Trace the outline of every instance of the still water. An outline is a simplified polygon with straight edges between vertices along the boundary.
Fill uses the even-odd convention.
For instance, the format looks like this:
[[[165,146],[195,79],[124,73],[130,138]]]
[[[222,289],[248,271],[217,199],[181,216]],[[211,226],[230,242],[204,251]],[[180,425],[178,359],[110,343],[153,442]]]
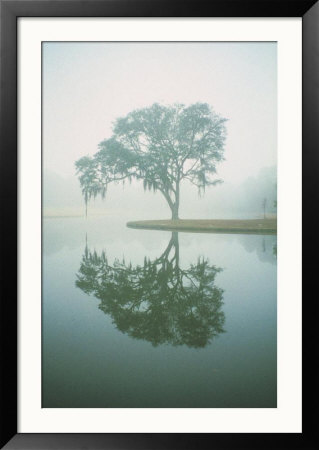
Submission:
[[[86,408],[129,407],[178,407],[247,408],[276,407],[277,370],[276,365],[276,236],[193,233],[173,233],[165,231],[128,229],[125,225],[125,220],[103,217],[87,218],[49,218],[43,220],[42,388],[42,407]]]

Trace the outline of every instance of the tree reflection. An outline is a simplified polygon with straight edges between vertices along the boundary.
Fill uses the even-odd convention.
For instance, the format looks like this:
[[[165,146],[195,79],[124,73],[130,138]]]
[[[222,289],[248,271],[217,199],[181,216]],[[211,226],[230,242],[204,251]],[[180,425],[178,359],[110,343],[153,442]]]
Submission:
[[[95,251],[91,252],[86,246],[75,285],[88,294],[92,294],[100,300],[99,308],[105,313],[111,316],[114,323],[119,330],[134,338],[147,340],[155,346],[166,343],[174,345],[185,345],[196,348],[205,347],[216,336],[223,332],[225,317],[221,309],[223,296],[223,290],[215,286],[215,277],[222,269],[209,264],[207,259],[199,258],[197,262],[186,269],[181,268],[179,262],[179,251],[178,232],[173,232],[169,244],[161,256],[152,261],[145,258],[144,264],[135,266],[122,260],[116,260],[110,264],[104,251],[99,256]]]

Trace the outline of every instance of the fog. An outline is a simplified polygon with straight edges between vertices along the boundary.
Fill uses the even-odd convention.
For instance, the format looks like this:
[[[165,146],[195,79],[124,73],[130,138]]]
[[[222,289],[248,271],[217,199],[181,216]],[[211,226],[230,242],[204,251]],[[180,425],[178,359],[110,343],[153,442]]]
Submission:
[[[180,212],[182,218],[254,217],[262,214],[262,200],[267,199],[266,210],[268,214],[275,213],[276,185],[277,133],[277,80],[276,43],[43,43],[43,203],[45,215],[84,214],[84,205],[78,180],[75,175],[74,162],[82,156],[95,154],[99,142],[112,135],[112,122],[134,109],[149,106],[155,102],[167,104],[178,103],[191,104],[197,102],[208,103],[218,113],[228,119],[224,161],[217,166],[217,176],[223,180],[223,184],[208,188],[203,196],[199,197],[196,188],[186,183],[182,186]],[[98,199],[89,203],[88,213],[125,214],[129,220],[148,218],[169,218],[170,212],[165,200],[160,193],[144,192],[141,182],[123,185],[110,185],[105,201]]]
[[[206,192],[200,197],[195,187],[186,183],[182,186],[181,193],[180,218],[186,218],[252,218],[262,216],[263,212],[262,202],[266,197],[266,211],[267,215],[276,213],[275,201],[276,197],[276,167],[269,167],[259,171],[255,177],[251,177],[240,183],[234,184],[226,182],[215,187],[207,188]],[[165,200],[159,192],[145,191],[141,182],[134,182],[123,185],[111,185],[104,200],[98,198],[89,202],[88,214],[125,215],[129,220],[153,218],[157,219],[170,217],[170,210]],[[45,170],[43,175],[44,181],[43,200],[45,215],[83,215],[85,211],[79,183],[76,177],[63,177],[49,171]]]

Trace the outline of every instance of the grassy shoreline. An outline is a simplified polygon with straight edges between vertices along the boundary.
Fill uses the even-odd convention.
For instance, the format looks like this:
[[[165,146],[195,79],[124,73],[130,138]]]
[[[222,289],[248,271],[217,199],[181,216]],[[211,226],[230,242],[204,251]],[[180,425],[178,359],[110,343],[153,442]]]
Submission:
[[[221,219],[203,220],[188,219],[170,220],[153,220],[133,221],[126,223],[129,228],[156,230],[179,231],[217,233],[234,233],[257,234],[277,234],[277,222],[276,218],[268,218],[264,219],[228,220]]]

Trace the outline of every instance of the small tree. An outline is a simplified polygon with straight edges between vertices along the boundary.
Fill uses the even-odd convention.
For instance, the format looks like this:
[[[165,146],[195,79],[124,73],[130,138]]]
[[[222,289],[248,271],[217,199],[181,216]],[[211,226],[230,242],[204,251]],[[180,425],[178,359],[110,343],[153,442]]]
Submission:
[[[103,141],[99,145],[99,151],[91,158],[86,156],[78,160],[75,164],[86,203],[93,196],[101,194],[104,199],[108,183],[135,179],[143,180],[144,188],[155,191],[160,191],[166,200],[171,210],[172,219],[178,219],[180,200],[180,182],[187,180],[198,188],[199,192],[204,191],[206,186],[212,186],[222,181],[214,178],[216,174],[216,164],[223,159],[224,144],[226,136],[225,119],[218,115],[206,104],[197,103],[190,106],[180,105],[166,106],[154,104],[150,107],[133,111],[125,117],[116,120],[111,138]]]
[[[266,217],[266,210],[267,198],[264,198],[262,202],[263,213],[264,215],[264,220]]]

